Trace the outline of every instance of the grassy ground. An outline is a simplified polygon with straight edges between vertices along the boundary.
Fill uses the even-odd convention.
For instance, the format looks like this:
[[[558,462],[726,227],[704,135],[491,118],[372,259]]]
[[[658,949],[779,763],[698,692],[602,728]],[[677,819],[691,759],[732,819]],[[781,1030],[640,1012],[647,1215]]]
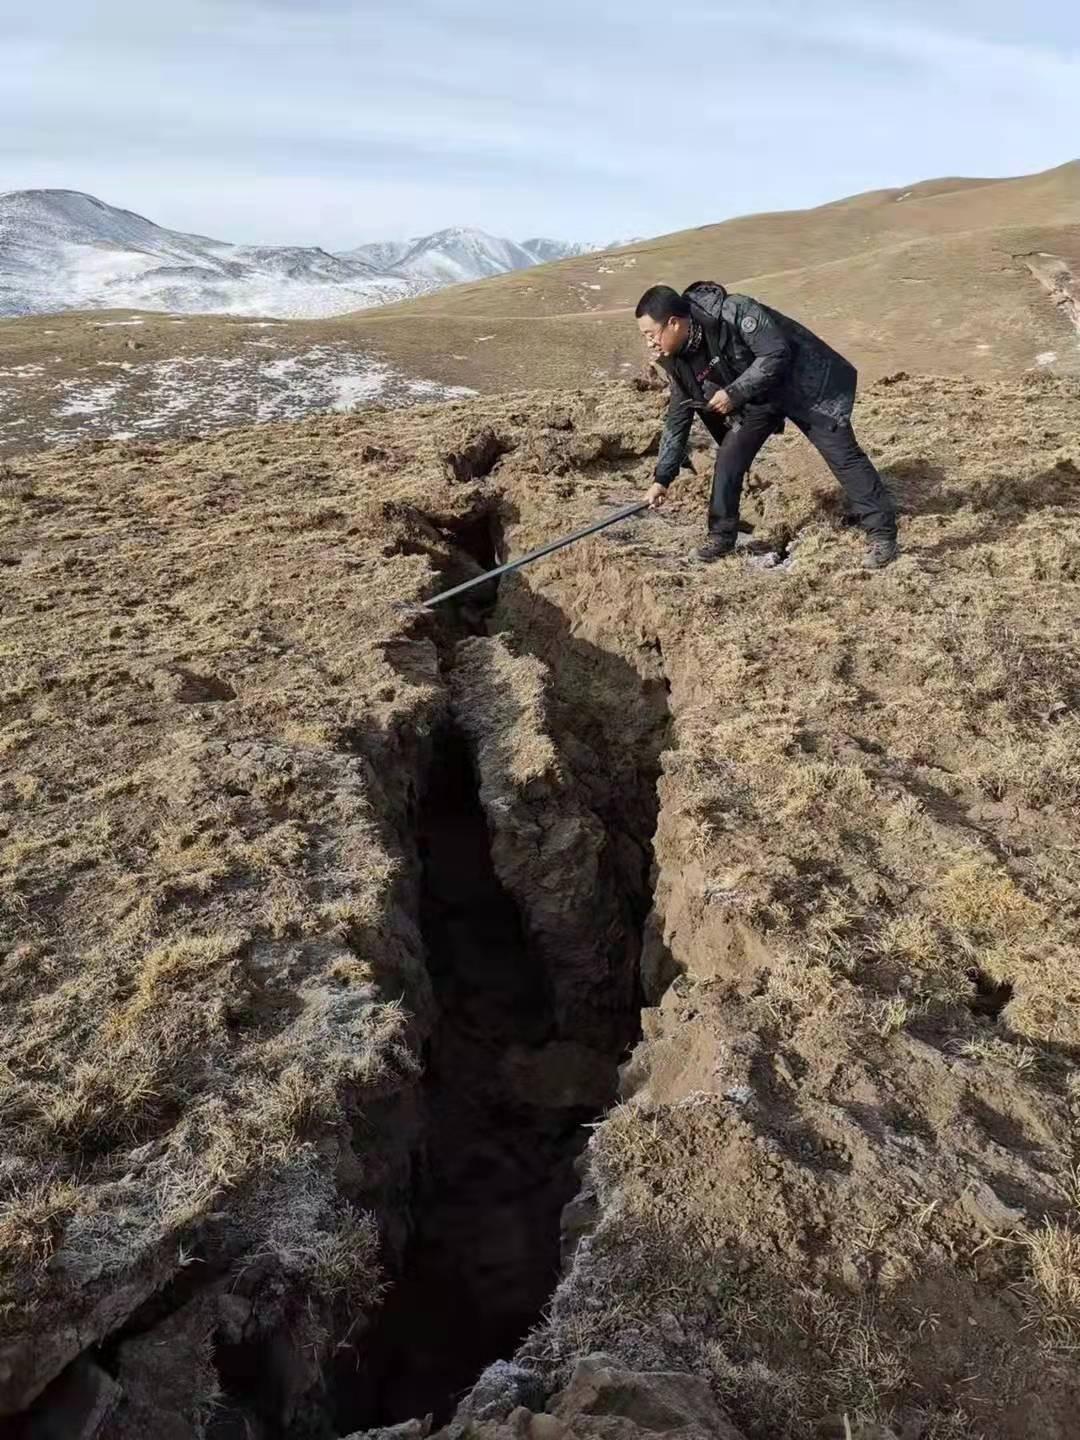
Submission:
[[[1076,684],[1080,462],[1074,381],[1041,373],[1004,384],[917,377],[868,388],[857,416],[862,436],[904,501],[903,558],[881,577],[863,574],[831,480],[798,436],[772,441],[747,490],[752,546],[726,566],[699,568],[685,558],[702,527],[707,455],[662,515],[560,554],[503,587],[498,622],[540,665],[519,666],[530,716],[542,672],[556,697],[602,716],[612,750],[638,742],[631,679],[669,687],[644,1042],[624,1075],[625,1104],[594,1134],[590,1175],[602,1212],[531,1351],[554,1377],[586,1350],[608,1349],[625,1365],[703,1374],[749,1436],[843,1434],[842,1418],[917,1436],[1071,1436],[1078,1334],[1076,1090],[1080,757]],[[454,545],[491,505],[519,551],[645,489],[663,397],[625,384],[562,396],[531,392],[420,412],[315,419],[188,442],[107,445],[13,460],[0,477],[2,628],[3,1173],[0,1392],[7,1406],[194,1261],[232,1290],[271,1275],[320,1301],[347,1291],[358,1311],[378,1297],[378,1258],[365,1208],[391,1141],[356,1118],[411,1085],[429,1001],[415,929],[407,789],[422,777],[424,738],[448,703],[431,629],[410,602],[476,567]],[[586,751],[553,729],[563,766],[587,788]],[[530,721],[523,787],[547,753]],[[505,449],[486,478],[460,458]]]

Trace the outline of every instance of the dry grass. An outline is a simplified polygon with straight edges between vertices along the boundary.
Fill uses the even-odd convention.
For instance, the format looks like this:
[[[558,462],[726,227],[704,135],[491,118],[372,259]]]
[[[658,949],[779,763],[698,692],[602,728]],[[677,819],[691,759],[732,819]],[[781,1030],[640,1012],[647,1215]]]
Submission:
[[[1041,1229],[1024,1239],[1031,1275],[1030,1283],[1024,1287],[1022,1294],[1028,1317],[1027,1323],[1037,1329],[1043,1341],[1052,1351],[1073,1354],[1080,1348],[1080,1234],[1074,1229],[1048,1219]]]
[[[396,787],[423,765],[416,735],[430,729],[442,699],[419,643],[414,674],[388,661],[385,646],[403,633],[394,603],[420,593],[428,563],[395,548],[408,529],[356,489],[364,426],[344,421],[324,438],[337,459],[302,527],[297,525],[297,475],[309,473],[310,434],[255,443],[239,434],[208,445],[48,456],[19,476],[20,501],[0,514],[0,549],[20,560],[2,571],[5,622],[0,649],[4,774],[0,781],[0,995],[3,1001],[3,1259],[0,1265],[0,1328],[15,1342],[92,1302],[88,1282],[107,1288],[143,1266],[168,1266],[215,1205],[233,1210],[237,1251],[258,1251],[269,1225],[258,1197],[282,1182],[295,1210],[327,1181],[326,1136],[347,1133],[360,1098],[414,1082],[416,1034],[409,1009],[427,1004],[419,943],[407,906],[411,837],[399,830],[406,803]],[[322,1220],[313,1288],[336,1292],[348,1286],[348,1251],[372,1258],[369,1226]],[[476,496],[463,487],[445,494],[445,515],[468,512]],[[20,1351],[15,1373],[33,1374]]]
[[[513,788],[527,792],[530,782],[542,780],[547,774],[556,779],[557,758],[547,716],[546,691],[549,681],[543,665],[530,656],[515,656],[502,638],[493,646],[477,640],[463,642],[458,651],[453,680],[456,721],[475,743],[480,774],[496,776]]]
[[[1043,377],[998,387],[930,379],[869,389],[859,417],[864,441],[913,496],[901,562],[877,578],[862,575],[853,538],[835,526],[836,490],[794,436],[770,444],[746,492],[757,539],[802,533],[790,571],[688,566],[684,555],[701,527],[705,477],[686,479],[665,515],[547,561],[502,591],[500,620],[515,636],[465,646],[461,675],[474,741],[507,804],[576,797],[587,837],[597,755],[614,757],[604,781],[627,866],[644,867],[633,763],[663,706],[671,707],[657,844],[656,934],[685,975],[648,1016],[650,1043],[633,1068],[656,1100],[616,1110],[590,1151],[605,1215],[537,1342],[554,1364],[596,1345],[653,1368],[698,1364],[729,1390],[742,1422],[803,1439],[830,1406],[872,1423],[906,1404],[944,1435],[988,1396],[945,1397],[944,1362],[916,1315],[938,1315],[967,1373],[996,1374],[1003,1409],[1055,1384],[1037,1324],[1021,1333],[1007,1304],[1015,1247],[989,1246],[961,1192],[977,1178],[1037,1233],[1043,1214],[1069,1199],[1077,1129],[1061,1073],[1080,1033],[1073,989],[1080,883],[1073,783],[1078,531],[1074,386]],[[0,633],[3,1078],[3,1327],[29,1340],[144,1265],[169,1273],[208,1213],[229,1212],[248,1279],[293,1265],[300,1288],[378,1298],[370,1225],[334,1187],[341,1145],[392,1145],[356,1124],[374,1098],[415,1080],[416,1039],[427,1021],[409,820],[431,736],[453,702],[415,600],[471,570],[452,533],[498,501],[517,552],[644,488],[659,398],[625,386],[552,401],[533,395],[418,416],[328,420],[126,452],[118,446],[25,462],[27,497],[0,510],[4,626]],[[451,483],[444,460],[483,425],[512,444],[487,482]],[[1030,1253],[1050,1315],[1069,1317],[1071,1230]],[[796,1326],[790,1298],[804,1286],[821,1331]],[[981,1013],[973,973],[1002,990],[1000,1014]]]
[[[538,1343],[558,1363],[579,1347],[600,1347],[636,1366],[709,1372],[747,1435],[810,1437],[824,1417],[847,1413],[852,1433],[1066,1439],[1076,1388],[1055,1358],[1068,1342],[1072,1237],[1059,1218],[1074,1193],[1077,1125],[1065,1079],[1080,1033],[1073,972],[1080,943],[1080,839],[1071,770],[1076,706],[1078,574],[1068,548],[1080,539],[1073,390],[1045,376],[1016,389],[901,381],[866,394],[859,423],[867,444],[909,500],[904,558],[877,581],[859,575],[853,540],[829,524],[836,491],[794,436],[767,452],[748,485],[745,509],[758,539],[799,533],[791,571],[760,571],[739,563],[692,571],[682,560],[702,521],[706,476],[683,480],[665,518],[576,566],[556,563],[503,594],[502,620],[521,629],[558,606],[572,645],[597,640],[644,676],[646,646],[661,652],[674,718],[660,789],[656,924],[682,977],[647,1016],[647,1041],[627,1072],[639,1102],[619,1107],[593,1137],[589,1171],[604,1217],[564,1285]],[[569,519],[538,486],[513,492],[522,514],[509,539],[524,550]],[[1019,1329],[1016,1306],[1021,1253],[1029,1256],[1021,1303],[1052,1318]],[[1049,1209],[1053,1225],[1037,1246],[1002,1245],[990,1235],[1037,1233]],[[663,1338],[670,1312],[683,1338]],[[630,745],[613,713],[613,743]],[[804,1334],[791,1323],[797,1291]]]

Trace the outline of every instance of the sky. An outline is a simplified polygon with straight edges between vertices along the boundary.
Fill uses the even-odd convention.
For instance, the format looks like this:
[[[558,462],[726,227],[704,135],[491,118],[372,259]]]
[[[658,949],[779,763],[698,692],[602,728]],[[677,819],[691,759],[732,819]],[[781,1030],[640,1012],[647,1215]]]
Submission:
[[[450,225],[471,225],[517,239],[541,235],[600,242],[664,233],[757,211],[808,206],[862,191],[944,176],[996,176],[1041,170],[1080,156],[1080,4],[1069,0],[764,0],[729,4],[700,0],[459,0],[183,0],[168,6],[137,0],[0,0],[0,191],[47,186],[83,190],[171,227],[243,243],[316,244],[335,251],[369,239],[415,236]]]

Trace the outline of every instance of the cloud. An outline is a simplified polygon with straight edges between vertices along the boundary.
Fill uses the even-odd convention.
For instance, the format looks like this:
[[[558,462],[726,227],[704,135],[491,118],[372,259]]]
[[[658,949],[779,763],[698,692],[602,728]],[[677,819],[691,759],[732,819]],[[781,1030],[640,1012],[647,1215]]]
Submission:
[[[132,0],[101,0],[93,8],[59,0],[38,16],[29,9],[0,21],[5,83],[0,87],[0,186],[63,185],[92,191],[167,224],[237,238],[347,246],[364,235],[415,232],[450,223],[477,223],[503,233],[654,234],[747,211],[815,203],[850,192],[944,174],[998,174],[1040,168],[1066,159],[1080,129],[1080,23],[1063,3],[1025,21],[999,0],[955,0],[947,27],[927,0],[823,0],[813,7],[784,0],[748,8],[674,0],[661,12],[648,0],[587,4],[556,0],[530,11],[493,0],[303,0],[188,0],[181,12]]]

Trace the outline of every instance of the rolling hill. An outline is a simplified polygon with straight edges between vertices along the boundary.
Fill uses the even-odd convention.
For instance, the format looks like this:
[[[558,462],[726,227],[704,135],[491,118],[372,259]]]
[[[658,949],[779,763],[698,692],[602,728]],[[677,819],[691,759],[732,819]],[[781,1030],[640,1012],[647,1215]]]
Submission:
[[[873,191],[812,209],[739,218],[442,292],[351,319],[355,333],[405,364],[414,363],[422,347],[430,372],[440,379],[487,389],[526,384],[575,384],[625,372],[643,358],[630,313],[642,290],[656,281],[682,286],[699,277],[715,277],[800,317],[848,353],[869,375],[900,368],[989,378],[1041,366],[1067,373],[1080,370],[1080,160],[1037,175],[1001,180],[939,179],[901,189]]]
[[[0,452],[117,433],[162,434],[194,426],[201,430],[351,403],[398,403],[439,393],[575,386],[633,374],[645,359],[632,319],[633,304],[648,284],[717,277],[803,319],[854,359],[866,379],[897,370],[992,379],[1040,369],[1067,375],[1080,370],[1080,161],[1014,180],[939,179],[899,189],[873,191],[809,210],[755,215],[506,273],[350,314],[263,327],[220,315],[72,314],[11,320],[0,325]],[[402,254],[385,246],[368,257],[378,263],[432,265],[435,252],[414,243]],[[379,372],[381,384],[350,384],[345,401],[332,378],[337,370],[350,377]],[[314,367],[323,373],[318,384],[291,388]],[[183,393],[173,383],[182,369]]]

